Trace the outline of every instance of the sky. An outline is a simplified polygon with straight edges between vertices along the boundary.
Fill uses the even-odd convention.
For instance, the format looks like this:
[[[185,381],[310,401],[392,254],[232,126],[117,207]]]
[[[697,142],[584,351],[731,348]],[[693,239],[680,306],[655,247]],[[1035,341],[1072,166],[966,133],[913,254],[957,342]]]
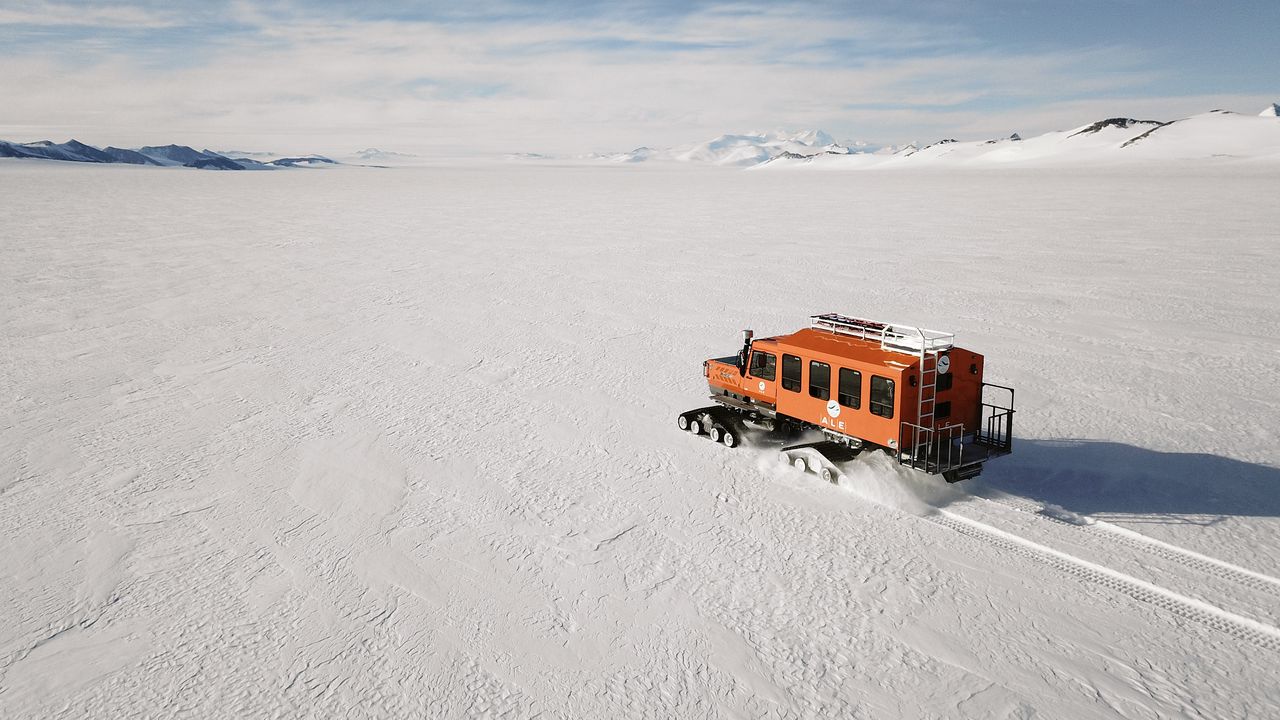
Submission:
[[[172,142],[222,150],[346,153],[369,147],[434,156],[526,152],[567,155],[694,143],[726,133],[819,127],[845,143],[901,144],[950,138],[972,140],[1068,129],[1113,116],[1168,120],[1219,108],[1255,114],[1280,98],[1280,62],[1273,32],[1280,26],[1280,1],[1009,0],[807,3],[769,2],[369,2],[224,0],[114,3],[0,0],[0,138],[22,141],[76,138],[91,144],[131,147]]]

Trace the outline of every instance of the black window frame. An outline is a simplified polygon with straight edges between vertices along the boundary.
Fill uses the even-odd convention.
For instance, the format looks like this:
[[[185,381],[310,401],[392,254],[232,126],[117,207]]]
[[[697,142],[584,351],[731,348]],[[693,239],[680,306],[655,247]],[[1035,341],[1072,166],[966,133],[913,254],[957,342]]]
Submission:
[[[856,410],[861,407],[862,376],[860,371],[854,369],[840,367],[837,379],[837,401],[841,406]],[[845,391],[847,386],[845,381],[846,373],[850,373],[856,378],[853,384],[855,392],[851,395]],[[852,399],[852,405],[845,400],[850,398]]]
[[[872,374],[870,382],[869,407],[871,414],[891,420],[894,416],[896,385],[894,379]],[[888,397],[887,402],[882,398],[877,400],[878,391],[877,380],[881,386],[878,392],[882,393],[887,384]]]
[[[775,354],[757,350],[753,350],[751,364],[749,368],[750,377],[772,382],[776,380],[777,376],[777,358]],[[759,369],[754,361],[759,357],[768,358],[763,367],[768,373],[767,375],[758,372]]]
[[[808,392],[810,396],[825,401],[830,401],[831,379],[831,365],[827,363],[815,360],[810,360],[809,367]],[[815,383],[815,376],[821,378],[825,373],[825,386],[820,386]],[[820,391],[815,394],[815,390]]]
[[[802,386],[803,359],[798,356],[785,353],[782,355],[781,368],[781,387],[786,391],[800,393]],[[793,364],[796,371],[794,379],[789,377],[788,366]]]
[[[944,374],[939,374],[936,380],[936,391],[941,392],[951,390],[954,382],[954,376],[950,373],[942,373]]]

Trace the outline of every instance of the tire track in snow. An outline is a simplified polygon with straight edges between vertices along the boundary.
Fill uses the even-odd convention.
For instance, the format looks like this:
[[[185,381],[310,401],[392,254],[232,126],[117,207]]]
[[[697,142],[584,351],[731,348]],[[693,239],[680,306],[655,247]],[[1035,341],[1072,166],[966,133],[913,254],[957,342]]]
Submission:
[[[1040,503],[1006,494],[976,498],[999,504],[1053,523],[1061,524],[1098,537],[1104,537],[1129,547],[1148,552],[1163,559],[1275,596],[1280,597],[1280,579],[1165,542],[1123,527],[1087,516],[1080,515],[1084,523],[1072,522],[1045,512],[1046,507]]]
[[[938,509],[936,514],[928,515],[925,519],[964,535],[974,538],[1082,579],[1116,591],[1271,651],[1280,652],[1280,629],[1222,609],[1208,603],[1184,596],[1159,586],[1035,542],[979,521],[970,519],[944,509]]]

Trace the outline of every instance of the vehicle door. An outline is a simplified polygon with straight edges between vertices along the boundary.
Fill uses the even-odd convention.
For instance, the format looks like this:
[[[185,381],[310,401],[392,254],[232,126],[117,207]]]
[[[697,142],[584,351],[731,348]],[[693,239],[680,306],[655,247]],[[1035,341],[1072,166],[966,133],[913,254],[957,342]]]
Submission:
[[[747,395],[758,400],[762,400],[771,404],[776,404],[776,384],[778,368],[776,353],[753,349],[743,385]]]

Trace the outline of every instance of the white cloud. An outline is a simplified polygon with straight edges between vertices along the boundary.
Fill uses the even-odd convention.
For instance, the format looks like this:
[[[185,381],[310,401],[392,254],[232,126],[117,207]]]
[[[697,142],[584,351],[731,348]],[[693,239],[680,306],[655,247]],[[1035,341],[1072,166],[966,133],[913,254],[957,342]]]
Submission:
[[[375,144],[418,153],[465,147],[480,153],[519,151],[568,153],[681,143],[721,132],[780,126],[821,126],[837,134],[894,142],[937,128],[947,134],[1011,132],[1005,121],[1022,120],[1015,129],[1026,132],[1087,122],[1093,117],[1048,117],[1074,109],[1069,98],[1130,91],[1150,78],[1137,57],[1120,48],[1010,55],[980,50],[953,29],[850,19],[833,20],[791,10],[721,6],[662,21],[629,22],[613,19],[439,23],[318,19],[305,8],[233,4],[228,18],[239,28],[225,36],[192,37],[192,51],[176,53],[172,66],[135,38],[112,45],[106,36],[63,53],[30,48],[3,56],[0,95],[9,99],[0,138],[21,128],[62,126],[92,142],[127,144],[173,140],[198,144],[337,152]],[[1068,100],[1041,110],[976,111],[984,103],[1035,100],[1047,87]],[[66,7],[42,4],[8,12],[66,18]],[[118,7],[101,25],[122,22],[135,11]],[[165,18],[137,10],[154,23]]]
[[[30,1],[6,3],[8,7],[0,7],[0,25],[63,26],[153,28],[173,27],[181,24],[179,19],[172,14],[129,5],[94,5],[90,6],[51,2]]]

